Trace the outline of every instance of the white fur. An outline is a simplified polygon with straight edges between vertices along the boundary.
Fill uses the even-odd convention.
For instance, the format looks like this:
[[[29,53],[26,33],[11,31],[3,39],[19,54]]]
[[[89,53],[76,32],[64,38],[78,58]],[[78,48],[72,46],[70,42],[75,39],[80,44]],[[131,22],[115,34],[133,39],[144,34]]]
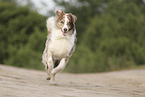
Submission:
[[[51,31],[53,27],[54,29],[55,22],[55,18],[53,17],[49,17],[51,18],[48,18],[46,22],[47,24],[46,23],[47,29],[48,30],[50,30]]]
[[[65,35],[63,35],[61,30],[56,28],[55,24],[54,20],[55,21],[54,17],[52,17],[48,19],[47,22],[47,28],[51,29],[51,33],[52,31],[51,35],[50,40],[51,38],[51,42],[49,42],[49,46],[48,47],[49,49],[53,54],[55,58],[60,59],[64,58],[68,56],[74,44],[75,38],[75,34],[71,35],[63,36]]]
[[[64,32],[64,29],[67,29],[68,32],[69,29],[67,25],[67,23],[69,19],[67,17],[67,13],[65,16],[65,20],[64,25],[62,29]]]

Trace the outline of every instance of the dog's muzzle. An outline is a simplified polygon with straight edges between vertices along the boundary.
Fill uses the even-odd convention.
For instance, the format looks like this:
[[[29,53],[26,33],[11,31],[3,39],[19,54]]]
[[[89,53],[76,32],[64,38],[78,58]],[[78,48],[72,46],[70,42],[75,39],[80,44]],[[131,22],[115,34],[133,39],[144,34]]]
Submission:
[[[67,28],[64,28],[63,31],[62,31],[64,36],[66,36],[66,35],[68,32]]]

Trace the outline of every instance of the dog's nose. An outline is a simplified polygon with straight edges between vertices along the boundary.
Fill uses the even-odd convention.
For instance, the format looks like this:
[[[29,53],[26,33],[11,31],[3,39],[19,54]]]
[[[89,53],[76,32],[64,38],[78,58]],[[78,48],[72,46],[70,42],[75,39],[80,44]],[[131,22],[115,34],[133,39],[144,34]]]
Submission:
[[[64,32],[68,31],[67,30],[67,28],[64,28]]]

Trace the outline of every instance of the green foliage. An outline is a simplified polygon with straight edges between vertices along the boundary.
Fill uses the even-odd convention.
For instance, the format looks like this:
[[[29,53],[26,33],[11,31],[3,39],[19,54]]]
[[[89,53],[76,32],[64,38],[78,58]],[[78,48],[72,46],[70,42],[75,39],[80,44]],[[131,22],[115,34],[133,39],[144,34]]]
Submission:
[[[145,21],[144,23],[145,16],[145,12],[144,14],[145,9],[143,0],[89,0],[91,1],[83,0],[77,0],[83,5],[79,6],[74,6],[70,4],[68,8],[69,3],[64,5],[60,2],[56,2],[60,5],[63,6],[69,11],[77,15],[78,19],[77,24],[77,30],[79,43],[78,44],[75,52],[70,60],[69,65],[66,71],[74,72],[78,73],[79,72],[100,72],[104,71],[117,70],[121,69],[134,67],[136,65],[144,65],[145,63],[145,47],[144,43],[145,35]]]
[[[106,71],[117,70],[139,66],[145,65],[145,47],[144,43],[145,35],[145,4],[143,0],[77,0],[78,2],[74,0],[70,0],[69,2],[65,2],[65,0],[54,0],[58,5],[64,7],[66,12],[70,12],[76,15],[78,19],[77,22],[77,35],[78,41],[75,52],[71,58],[65,70],[68,72],[78,73],[89,72],[99,72]],[[45,24],[45,17],[41,16],[36,12],[32,11],[27,7],[21,7],[16,5],[13,0],[0,0],[0,63],[5,64],[13,65],[21,67],[32,68],[37,69],[41,69],[44,67],[41,63],[41,56],[44,48],[44,44],[46,37],[46,33],[44,33],[46,29]],[[6,1],[10,1],[12,3],[7,3]]]
[[[91,51],[89,49],[82,46],[78,46],[80,47],[77,47],[76,52],[78,53],[74,53],[72,57],[71,56],[70,60],[68,64],[68,68],[67,66],[68,70],[65,71],[67,71],[76,73],[85,72],[96,72],[94,71],[96,70],[92,71],[94,68],[96,64],[94,58],[92,57],[95,57]],[[81,67],[81,71],[80,69]]]
[[[8,3],[2,2],[0,4],[0,45],[0,63],[5,64],[13,65],[21,67],[31,68],[38,69],[42,69],[43,65],[41,63],[41,58],[42,52],[44,48],[45,36],[44,31],[45,33],[45,18],[37,13],[38,12],[33,12],[29,9],[26,7],[19,7],[12,3]]]

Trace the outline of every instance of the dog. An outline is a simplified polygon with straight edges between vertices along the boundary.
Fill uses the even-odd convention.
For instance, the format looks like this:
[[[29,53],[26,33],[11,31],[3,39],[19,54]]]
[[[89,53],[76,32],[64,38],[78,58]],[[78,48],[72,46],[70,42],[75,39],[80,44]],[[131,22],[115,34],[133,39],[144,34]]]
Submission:
[[[68,62],[70,57],[71,57],[73,52],[74,52],[76,44],[77,39],[76,36],[76,30],[75,25],[77,18],[76,16],[71,13],[66,13],[62,10],[60,9],[56,11],[56,16],[48,18],[46,22],[47,29],[48,33],[47,38],[45,45],[45,48],[42,57],[42,62],[45,66],[45,67],[47,74],[47,80],[50,80],[50,84],[52,85],[56,84],[55,81],[55,77],[56,73],[57,73],[63,70]]]

